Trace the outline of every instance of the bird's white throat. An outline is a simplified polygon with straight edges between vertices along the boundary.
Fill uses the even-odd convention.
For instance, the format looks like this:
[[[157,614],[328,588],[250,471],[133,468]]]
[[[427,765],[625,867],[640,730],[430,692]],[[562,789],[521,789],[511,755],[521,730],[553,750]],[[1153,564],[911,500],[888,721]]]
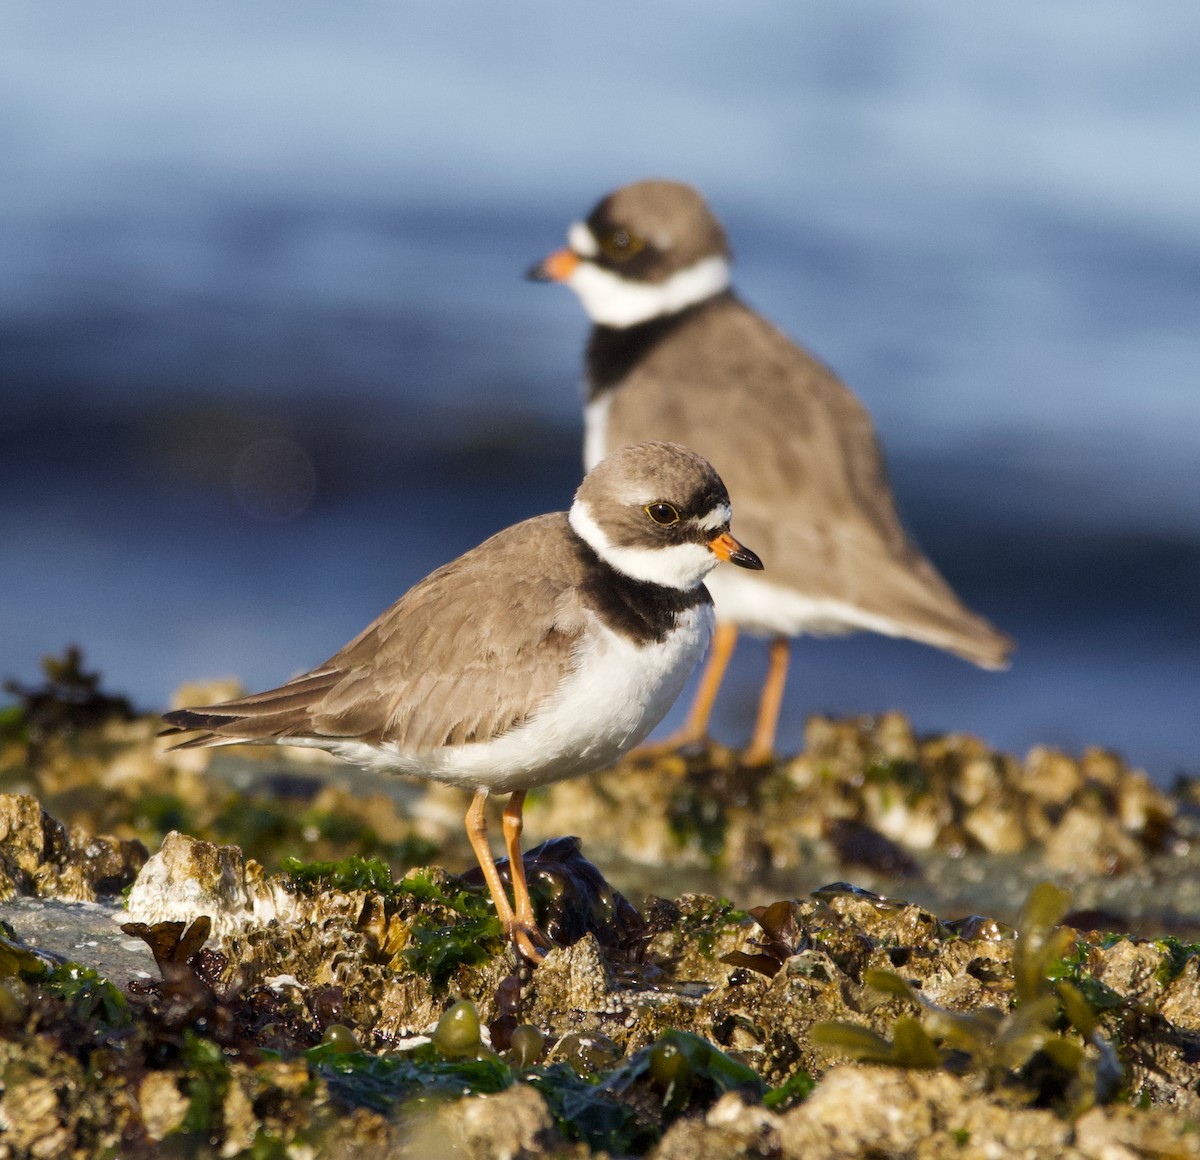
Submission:
[[[587,255],[576,248],[583,258],[564,282],[578,295],[591,320],[596,324],[624,328],[681,311],[727,289],[730,283],[730,267],[726,258],[719,256],[706,258],[658,283],[639,282],[626,279],[587,260]]]
[[[692,543],[673,544],[650,548],[635,548],[613,544],[594,518],[587,504],[577,499],[571,507],[568,518],[571,527],[605,563],[633,579],[685,591],[695,589],[719,561],[707,545]]]

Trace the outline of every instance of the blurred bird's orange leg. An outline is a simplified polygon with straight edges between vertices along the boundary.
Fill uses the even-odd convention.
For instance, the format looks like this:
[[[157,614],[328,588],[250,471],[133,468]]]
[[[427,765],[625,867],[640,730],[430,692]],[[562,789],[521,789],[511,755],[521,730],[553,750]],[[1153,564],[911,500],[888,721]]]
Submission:
[[[519,790],[512,793],[503,813],[503,825],[514,896],[515,920],[512,935],[520,952],[531,962],[540,962],[551,944],[538,927],[528,889],[520,845],[520,840],[523,828],[523,806],[527,791]]]
[[[698,688],[684,725],[661,742],[639,748],[636,752],[643,753],[663,752],[703,743],[707,739],[709,723],[715,701],[736,645],[738,632],[736,625],[728,622],[718,622],[714,632],[711,649],[703,670]]]
[[[742,763],[747,766],[758,766],[770,763],[774,755],[774,745],[789,665],[790,639],[784,635],[773,638],[769,647],[769,665],[760,700],[756,724],[750,745],[743,755]]]

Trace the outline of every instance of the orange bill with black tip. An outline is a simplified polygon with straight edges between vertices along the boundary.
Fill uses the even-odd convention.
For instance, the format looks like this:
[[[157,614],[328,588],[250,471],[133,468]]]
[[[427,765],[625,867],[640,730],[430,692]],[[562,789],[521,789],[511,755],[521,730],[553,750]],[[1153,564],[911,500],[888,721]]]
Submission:
[[[526,276],[529,280],[540,281],[565,282],[579,265],[581,259],[570,248],[564,248],[553,253],[534,265],[527,271]]]
[[[752,551],[744,546],[727,531],[720,534],[707,542],[708,548],[722,560],[750,570],[763,570],[763,564],[759,557]]]

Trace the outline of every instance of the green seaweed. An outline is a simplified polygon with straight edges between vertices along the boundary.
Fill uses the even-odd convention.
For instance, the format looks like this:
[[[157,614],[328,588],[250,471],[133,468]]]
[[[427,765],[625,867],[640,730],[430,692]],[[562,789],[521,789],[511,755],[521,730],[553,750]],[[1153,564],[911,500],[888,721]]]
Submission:
[[[1013,950],[1012,965],[1017,1001],[1029,1001],[1045,994],[1052,970],[1079,942],[1073,930],[1059,925],[1070,906],[1070,895],[1052,883],[1043,881],[1032,889],[1023,907],[1017,924],[1019,935]]]
[[[863,773],[864,782],[890,788],[894,787],[900,791],[908,804],[912,804],[930,792],[931,786],[930,776],[917,762],[910,759],[894,758],[886,758],[877,761],[867,767]]]
[[[58,995],[70,1005],[76,1018],[90,1024],[97,1024],[105,1028],[121,1028],[133,1022],[133,1015],[123,992],[92,969],[73,962],[69,962],[55,967],[39,980],[39,984],[47,993]]]
[[[492,957],[503,945],[503,930],[489,898],[482,890],[460,884],[431,868],[412,871],[396,882],[387,863],[377,856],[366,858],[354,855],[335,862],[303,862],[292,857],[284,860],[283,871],[289,882],[307,893],[329,888],[350,891],[364,890],[379,894],[391,903],[407,897],[421,904],[409,927],[409,945],[397,956],[408,969],[429,976],[435,987],[442,988],[460,965],[476,965]]]
[[[399,882],[395,884],[397,890],[418,900],[443,906],[463,915],[479,916],[491,911],[492,904],[489,896],[484,888],[468,886],[431,867],[411,871]]]
[[[478,917],[466,917],[447,923],[418,919],[410,929],[411,944],[400,952],[400,958],[411,970],[428,975],[436,990],[443,988],[459,967],[477,965],[494,956],[504,945],[503,932],[500,921],[493,915]]]
[[[45,975],[59,965],[49,955],[25,944],[16,934],[13,928],[6,922],[0,921],[0,977],[7,978],[18,976],[27,980],[37,979]]]
[[[219,1121],[223,1103],[230,1081],[228,1061],[220,1045],[187,1029],[184,1033],[182,1060],[188,1072],[188,1087],[189,1107],[177,1131],[183,1135],[200,1134],[206,1137],[212,1134]]]
[[[28,739],[27,716],[25,708],[19,702],[0,706],[0,741],[7,741],[25,743]]]
[[[1152,945],[1163,953],[1163,959],[1155,973],[1156,981],[1163,986],[1169,985],[1182,974],[1189,960],[1200,954],[1200,943],[1185,943],[1172,935],[1153,941]]]
[[[590,1147],[621,1155],[644,1152],[653,1146],[670,1123],[690,1111],[706,1108],[726,1091],[743,1090],[761,1098],[767,1090],[761,1078],[748,1066],[737,1061],[700,1036],[671,1029],[605,1075],[603,1071],[578,1070],[565,1061],[534,1069],[524,1077],[544,1096],[561,1131],[569,1139],[582,1140]],[[803,1080],[779,1089],[778,1103],[802,1098]],[[625,1098],[635,1091],[641,1093],[630,1099]]]
[[[816,1086],[816,1079],[807,1071],[801,1068],[780,1085],[766,1092],[762,1099],[763,1105],[770,1110],[777,1112],[785,1110],[807,1099]]]
[[[898,1066],[915,1069],[930,1069],[940,1067],[945,1061],[945,1057],[917,1019],[905,1015],[896,1021],[891,1040],[867,1027],[845,1021],[832,1021],[817,1023],[810,1029],[810,1039],[813,1044],[830,1052],[847,1056],[857,1061]]]
[[[364,1107],[386,1115],[413,1101],[434,1098],[457,1098],[468,1095],[493,1094],[510,1086],[514,1081],[510,1068],[492,1053],[476,1056],[448,1057],[433,1043],[426,1043],[412,1050],[383,1055],[340,1051],[336,1045],[321,1045],[308,1050],[305,1055],[313,1072],[324,1080],[334,1098],[348,1108]]]
[[[723,803],[716,797],[704,791],[704,787],[690,779],[684,779],[670,800],[667,811],[668,826],[681,848],[695,843],[714,868],[718,866],[724,854],[728,827],[728,820]]]
[[[365,858],[356,854],[337,861],[320,861],[306,862],[293,857],[283,858],[281,865],[281,871],[290,883],[309,893],[314,893],[323,888],[347,891],[368,890],[391,897],[402,887],[394,882],[390,866],[379,856]]]
[[[476,965],[494,956],[504,946],[503,929],[490,900],[483,891],[459,885],[449,891],[431,870],[411,872],[396,886],[397,890],[425,904],[410,926],[410,944],[398,956],[410,969],[428,975],[436,988],[443,988],[460,965]]]
[[[559,1130],[566,1139],[582,1141],[591,1149],[617,1155],[641,1154],[657,1143],[661,1133],[655,1126],[642,1120],[630,1105],[621,1102],[608,1088],[597,1081],[579,1076],[567,1063],[556,1063],[533,1070],[524,1079],[544,1097]]]
[[[1079,993],[1083,1000],[1094,1010],[1107,1010],[1119,1008],[1123,1001],[1121,995],[1096,978],[1086,968],[1089,956],[1089,947],[1082,941],[1062,955],[1042,963],[1046,980],[1056,985],[1055,990],[1062,996],[1067,986]]]
[[[655,1144],[668,1124],[683,1114],[709,1106],[721,1093],[737,1089],[768,1098],[770,1107],[783,1108],[808,1096],[814,1081],[802,1071],[770,1093],[755,1072],[697,1035],[672,1030],[616,1067],[603,1067],[614,1053],[603,1053],[597,1068],[578,1068],[566,1059],[523,1070],[522,1079],[542,1094],[563,1136],[618,1155],[640,1154]],[[391,1117],[431,1100],[496,1093],[518,1082],[513,1068],[482,1043],[477,1013],[470,1002],[459,1000],[445,1011],[430,1042],[411,1050],[380,1055],[346,1048],[345,1044],[326,1042],[303,1053],[313,1074],[324,1081],[334,1099],[345,1108],[364,1107]],[[633,1099],[625,1098],[634,1088],[643,1094]],[[198,1087],[196,1099],[206,1090]]]

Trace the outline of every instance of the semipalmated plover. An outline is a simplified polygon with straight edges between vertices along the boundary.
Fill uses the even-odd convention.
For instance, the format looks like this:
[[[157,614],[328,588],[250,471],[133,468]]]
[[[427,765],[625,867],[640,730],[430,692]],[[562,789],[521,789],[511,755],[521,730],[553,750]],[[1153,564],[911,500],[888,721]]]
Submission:
[[[752,570],[763,565],[731,535],[729,498],[720,477],[702,457],[679,445],[652,441],[622,448],[588,472],[569,511],[536,517],[508,528],[422,580],[327,662],[275,689],[211,706],[165,713],[166,734],[202,731],[179,747],[264,743],[319,747],[355,763],[474,788],[465,826],[502,922],[522,953],[537,962],[548,944],[536,926],[522,865],[520,843],[524,797],[532,787],[604,768],[643,740],[671,706],[708,644],[713,626],[712,602],[703,581],[720,559]],[[511,793],[502,816],[516,906],[509,904],[487,841],[485,803],[491,791]]]
[[[913,639],[954,653],[985,668],[1004,668],[1013,641],[963,604],[906,533],[897,514],[883,458],[867,411],[835,374],[739,300],[730,288],[730,252],[723,229],[697,190],[673,181],[642,181],[611,192],[568,231],[568,244],[529,270],[530,278],[564,283],[576,292],[594,325],[587,348],[585,464],[591,466],[614,448],[647,438],[669,439],[693,448],[711,460],[729,487],[742,531],[759,550],[766,568],[762,577],[730,573],[714,575],[710,583],[718,618],[714,646],[686,725],[674,743],[701,741],[739,629],[771,638],[770,660],[746,764],[770,760],[787,671],[790,637],[801,633],[836,634],[862,629]]]

